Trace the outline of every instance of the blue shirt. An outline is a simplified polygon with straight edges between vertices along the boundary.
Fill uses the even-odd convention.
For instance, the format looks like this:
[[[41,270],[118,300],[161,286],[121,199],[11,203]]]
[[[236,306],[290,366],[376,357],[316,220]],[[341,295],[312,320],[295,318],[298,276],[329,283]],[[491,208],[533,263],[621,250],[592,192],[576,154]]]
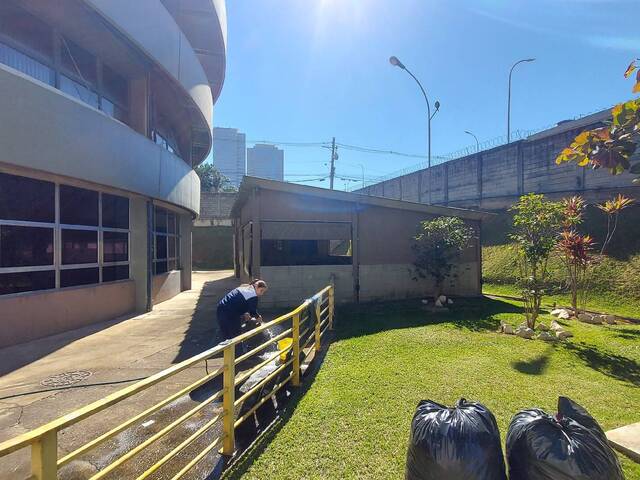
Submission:
[[[222,314],[229,318],[237,318],[248,312],[253,318],[258,316],[257,308],[258,298],[253,286],[241,286],[227,293],[219,302],[217,307],[218,315]]]

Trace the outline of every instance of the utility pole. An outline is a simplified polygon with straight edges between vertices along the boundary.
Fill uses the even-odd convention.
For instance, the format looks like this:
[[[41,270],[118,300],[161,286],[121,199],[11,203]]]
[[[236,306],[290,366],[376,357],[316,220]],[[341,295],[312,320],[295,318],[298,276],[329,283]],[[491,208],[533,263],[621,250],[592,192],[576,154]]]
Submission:
[[[335,166],[335,160],[338,158],[336,150],[335,137],[333,137],[332,142],[331,152],[330,181],[330,189],[333,190],[334,188]]]

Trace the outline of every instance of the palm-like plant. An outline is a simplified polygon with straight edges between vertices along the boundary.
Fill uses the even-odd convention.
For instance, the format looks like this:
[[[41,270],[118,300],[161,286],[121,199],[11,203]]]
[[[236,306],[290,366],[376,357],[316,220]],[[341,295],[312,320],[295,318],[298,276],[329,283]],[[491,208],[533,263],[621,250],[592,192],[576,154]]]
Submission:
[[[606,201],[601,204],[597,204],[597,207],[607,215],[607,232],[600,251],[601,256],[605,253],[607,247],[611,241],[615,233],[617,226],[620,212],[634,203],[634,200],[621,194],[619,194],[612,199]]]

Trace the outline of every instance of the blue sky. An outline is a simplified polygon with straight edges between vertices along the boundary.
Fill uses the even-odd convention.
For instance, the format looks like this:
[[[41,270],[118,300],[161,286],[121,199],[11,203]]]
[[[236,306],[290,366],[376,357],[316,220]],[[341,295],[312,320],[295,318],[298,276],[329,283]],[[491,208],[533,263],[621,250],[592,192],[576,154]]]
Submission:
[[[418,87],[406,73],[389,65],[388,56],[397,55],[422,82],[432,102],[439,100],[443,107],[432,121],[432,157],[449,154],[476,143],[463,131],[470,130],[483,142],[506,135],[507,78],[510,66],[520,58],[535,57],[537,62],[519,65],[513,75],[511,131],[539,129],[579,115],[594,112],[630,97],[632,84],[621,76],[630,60],[640,55],[640,37],[636,22],[640,15],[640,0],[231,0],[227,2],[228,27],[227,73],[224,88],[214,110],[214,125],[238,128],[247,134],[247,139],[289,142],[321,142],[336,137],[337,142],[426,155],[426,107]],[[361,179],[363,166],[367,181],[419,163],[422,159],[390,155],[368,154],[339,148],[337,175]],[[328,149],[285,146],[285,179],[296,181],[327,176]],[[353,187],[357,183],[338,180],[335,188]],[[305,182],[310,185],[328,186],[328,182]]]

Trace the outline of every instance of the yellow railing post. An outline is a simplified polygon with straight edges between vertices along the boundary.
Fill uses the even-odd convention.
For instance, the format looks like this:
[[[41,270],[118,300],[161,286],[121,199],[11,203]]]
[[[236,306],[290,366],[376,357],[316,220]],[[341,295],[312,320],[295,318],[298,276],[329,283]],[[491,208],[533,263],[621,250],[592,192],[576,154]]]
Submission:
[[[32,478],[36,480],[57,480],[57,433],[54,429],[42,435],[32,443],[31,450],[31,454]]]
[[[329,330],[333,330],[333,323],[335,304],[335,299],[334,295],[335,295],[334,291],[335,289],[333,285],[332,284],[329,290],[329,315],[328,326]]]
[[[293,371],[292,380],[292,386],[300,386],[300,320],[301,314],[297,313],[293,315],[292,322],[292,349],[293,361],[292,365]]]
[[[235,345],[231,344],[224,349],[223,360],[224,364],[223,381],[223,432],[224,436],[222,454],[229,456],[233,455],[235,448],[235,433],[234,429],[235,417],[234,402],[235,404]]]
[[[316,352],[321,349],[320,324],[321,326],[322,297],[319,297],[316,303],[315,312],[316,321],[315,326],[315,348]]]

